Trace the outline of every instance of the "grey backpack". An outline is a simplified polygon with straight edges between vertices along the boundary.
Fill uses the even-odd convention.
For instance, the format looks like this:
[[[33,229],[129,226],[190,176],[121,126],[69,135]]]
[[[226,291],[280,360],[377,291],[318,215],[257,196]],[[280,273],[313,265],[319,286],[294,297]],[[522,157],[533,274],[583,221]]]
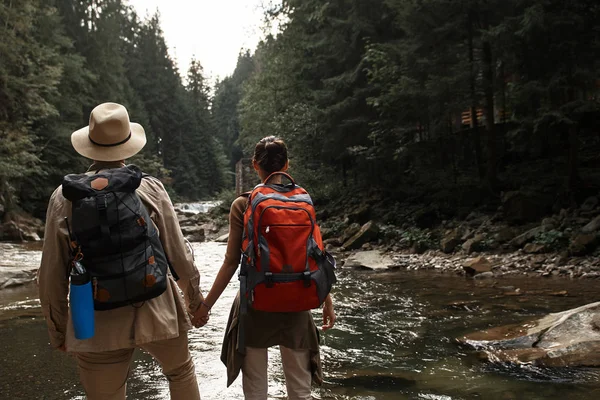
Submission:
[[[168,262],[157,232],[145,207],[136,192],[144,176],[138,167],[132,165],[120,168],[103,170],[94,175],[82,174],[65,176],[62,186],[63,195],[72,202],[72,219],[73,239],[80,248],[83,258],[81,262],[91,276],[94,300],[94,309],[99,310],[108,310],[127,305],[139,303],[158,296],[165,291],[168,283],[167,274]]]

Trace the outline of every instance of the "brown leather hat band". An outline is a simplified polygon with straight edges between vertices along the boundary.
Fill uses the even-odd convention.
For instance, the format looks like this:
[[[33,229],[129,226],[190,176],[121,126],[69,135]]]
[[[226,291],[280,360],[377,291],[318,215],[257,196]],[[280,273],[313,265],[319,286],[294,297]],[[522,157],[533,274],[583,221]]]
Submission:
[[[123,140],[117,143],[111,144],[103,144],[95,142],[88,134],[88,137],[90,141],[91,142],[95,145],[103,147],[112,147],[121,145],[125,143],[131,139],[132,135],[131,130],[129,134],[124,140]]]

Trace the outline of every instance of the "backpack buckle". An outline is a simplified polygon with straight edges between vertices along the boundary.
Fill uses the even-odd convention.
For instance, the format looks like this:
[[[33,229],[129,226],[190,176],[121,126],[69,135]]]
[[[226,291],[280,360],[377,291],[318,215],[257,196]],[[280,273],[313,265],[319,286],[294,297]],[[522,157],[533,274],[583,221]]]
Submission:
[[[267,288],[271,288],[274,287],[274,283],[273,274],[272,272],[265,272],[265,284]]]
[[[303,274],[302,278],[304,282],[304,287],[307,288],[311,286],[311,272],[309,271],[304,271]]]

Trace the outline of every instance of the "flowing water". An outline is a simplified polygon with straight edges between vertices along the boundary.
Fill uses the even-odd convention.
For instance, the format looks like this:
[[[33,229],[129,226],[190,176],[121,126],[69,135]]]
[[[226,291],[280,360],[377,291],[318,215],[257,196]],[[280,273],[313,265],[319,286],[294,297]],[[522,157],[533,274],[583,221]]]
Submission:
[[[349,271],[339,270],[340,281],[333,294],[338,316],[336,327],[322,335],[322,356],[326,383],[313,391],[315,398],[336,400],[407,399],[449,400],[454,399],[504,400],[509,399],[600,399],[600,371],[593,369],[542,369],[529,366],[513,367],[481,363],[472,351],[457,346],[454,338],[473,331],[503,324],[514,323],[599,300],[600,288],[594,281],[570,281],[566,279],[503,278],[495,281],[472,281],[458,276],[426,273]],[[45,323],[41,317],[34,284],[0,291],[0,399],[83,399],[75,365],[69,356],[49,348]],[[241,378],[226,389],[225,368],[219,360],[221,342],[231,303],[237,291],[237,280],[234,279],[214,308],[209,325],[189,333],[203,400],[242,399]],[[158,366],[146,353],[136,351],[128,387],[129,399],[168,399],[167,383]],[[202,274],[202,289],[207,291],[220,266],[225,249],[224,245],[213,243],[195,243],[194,247],[198,266]],[[270,349],[270,399],[285,399],[285,386],[278,351]],[[24,265],[39,262],[39,251],[0,244],[2,257]]]

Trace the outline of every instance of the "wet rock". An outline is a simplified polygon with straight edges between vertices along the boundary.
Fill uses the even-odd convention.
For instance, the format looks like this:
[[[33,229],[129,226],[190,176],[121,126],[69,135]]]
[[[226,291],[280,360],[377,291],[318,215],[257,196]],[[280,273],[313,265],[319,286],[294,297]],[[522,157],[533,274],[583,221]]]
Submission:
[[[462,247],[467,253],[468,254],[482,250],[482,243],[486,237],[482,234],[478,234],[473,237],[473,238],[468,240],[464,243],[463,243]]]
[[[229,234],[230,233],[226,233],[226,234],[220,236],[215,239],[215,242],[222,243],[226,243],[228,242]]]
[[[344,230],[342,234],[341,239],[342,243],[346,242],[346,241],[352,237],[360,231],[361,227],[362,226],[357,223],[352,223],[346,228]]]
[[[372,220],[361,227],[359,231],[353,236],[346,241],[344,243],[343,247],[348,250],[353,250],[361,248],[362,245],[373,240],[376,240],[379,233],[379,229],[376,224]]]
[[[185,217],[187,218],[195,216],[197,213],[197,212],[190,210],[186,210],[176,209],[176,214],[177,212],[178,216]]]
[[[474,279],[480,280],[485,279],[490,279],[495,277],[493,276],[495,276],[493,272],[489,271],[490,272],[485,272],[478,274],[474,276]]]
[[[580,256],[588,254],[592,252],[596,248],[598,243],[598,237],[594,234],[578,234],[572,240],[568,250],[570,254],[576,256]]]
[[[456,229],[447,231],[440,244],[441,249],[443,252],[448,254],[453,252],[456,247],[461,243],[461,236],[460,232]]]
[[[446,308],[451,309],[469,311],[471,311],[481,305],[480,301],[476,300],[465,300],[463,301],[456,301],[449,303],[446,307]]]
[[[584,233],[592,233],[596,232],[600,230],[600,216],[598,216],[583,227],[581,231]]]
[[[583,273],[581,276],[581,278],[593,279],[597,279],[600,278],[600,272],[586,272],[588,273]]]
[[[482,256],[466,261],[463,265],[463,268],[468,276],[472,276],[492,271],[493,264],[489,260]]]
[[[535,239],[539,234],[544,233],[541,226],[532,229],[522,234],[511,240],[509,244],[514,247],[521,248],[527,243]]]
[[[205,231],[202,227],[196,226],[191,226],[187,227],[182,227],[182,232],[185,237],[191,242],[201,242],[205,241]]]
[[[377,250],[369,250],[367,251],[360,251],[353,254],[347,258],[344,264],[345,268],[361,269],[376,270],[386,270],[395,264],[395,263],[391,257]]]
[[[525,253],[532,254],[537,254],[546,253],[548,250],[546,246],[542,244],[531,243],[527,243],[529,244],[526,244],[523,250]]]
[[[574,309],[552,314],[545,317],[522,324],[510,325],[491,329],[467,335],[457,340],[476,349],[485,349],[484,358],[489,361],[514,363],[519,364],[526,363],[538,366],[555,367],[595,367],[600,366],[600,331],[598,327],[600,319],[600,302],[596,302]]]
[[[36,277],[37,268],[32,268],[20,269],[14,268],[0,267],[0,289],[10,288],[27,284],[35,281]]]
[[[9,221],[5,223],[0,225],[0,241],[37,241],[41,240],[38,234],[38,224],[19,224],[14,221]],[[41,226],[41,220],[39,224]]]

